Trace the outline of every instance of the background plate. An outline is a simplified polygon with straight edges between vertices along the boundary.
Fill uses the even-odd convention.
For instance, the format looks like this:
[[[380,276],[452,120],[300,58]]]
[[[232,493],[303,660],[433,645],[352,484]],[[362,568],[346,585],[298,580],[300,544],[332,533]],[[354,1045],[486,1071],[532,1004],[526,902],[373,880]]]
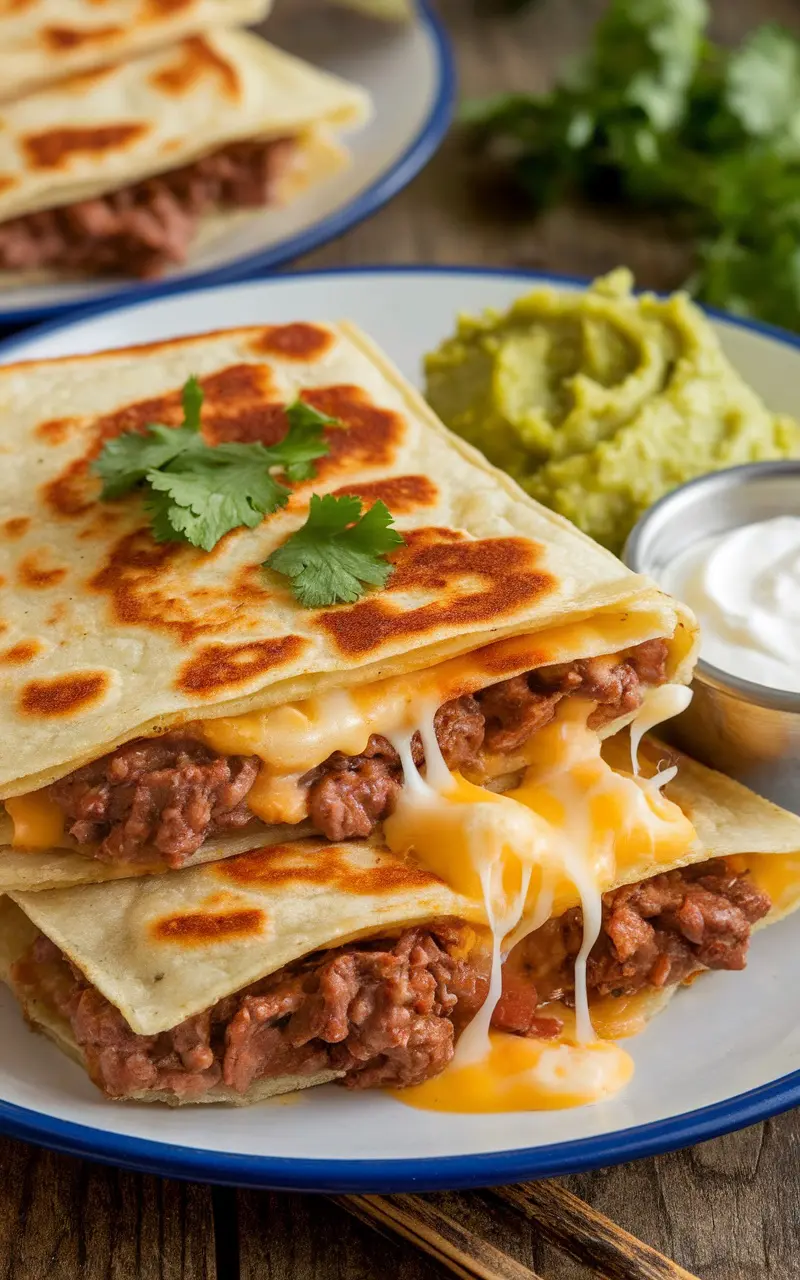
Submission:
[[[132,297],[151,297],[182,289],[248,277],[278,267],[314,249],[371,215],[410,181],[432,156],[450,125],[455,95],[455,77],[449,44],[442,25],[429,8],[428,0],[418,0],[418,17],[407,25],[372,21],[317,0],[312,5],[285,0],[264,24],[263,33],[275,44],[317,65],[364,86],[372,96],[376,115],[368,126],[345,137],[353,158],[349,169],[283,210],[267,210],[194,257],[188,266],[168,273],[161,281],[141,284],[129,281],[83,282],[0,289],[0,326],[16,326],[94,301],[119,302]]]
[[[633,1084],[618,1098],[594,1107],[551,1113],[451,1116],[418,1112],[379,1094],[353,1095],[332,1086],[252,1109],[186,1108],[179,1110],[106,1104],[80,1070],[42,1039],[29,1033],[10,994],[0,994],[0,1129],[64,1150],[167,1175],[276,1188],[390,1190],[483,1185],[570,1172],[633,1158],[692,1143],[756,1121],[800,1103],[800,1027],[790,1015],[792,993],[800,986],[800,915],[755,936],[746,972],[713,974],[679,995],[643,1035],[627,1043],[637,1064]],[[114,310],[103,307],[70,323],[50,324],[0,347],[0,362],[76,353],[238,324],[348,318],[365,328],[412,379],[418,380],[420,356],[450,332],[456,311],[505,306],[533,283],[531,274],[409,269],[308,274],[164,298]],[[773,407],[800,414],[800,340],[772,331],[714,318],[732,360]]]

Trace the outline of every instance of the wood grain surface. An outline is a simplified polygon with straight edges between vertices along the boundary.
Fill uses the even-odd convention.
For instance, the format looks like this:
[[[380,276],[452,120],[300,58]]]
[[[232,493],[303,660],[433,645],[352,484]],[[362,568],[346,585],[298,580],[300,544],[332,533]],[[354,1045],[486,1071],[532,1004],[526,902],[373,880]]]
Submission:
[[[213,1190],[115,1171],[0,1139],[0,1280],[373,1280],[396,1276],[406,1280],[427,1280],[443,1274],[438,1264],[408,1244],[382,1236],[329,1200],[307,1196]],[[800,1112],[685,1151],[561,1180],[561,1184],[631,1233],[706,1280],[789,1280],[800,1275]],[[424,262],[535,266],[587,275],[626,261],[644,284],[670,287],[680,282],[686,269],[686,252],[669,241],[669,227],[558,211],[534,225],[518,218],[506,199],[475,199],[458,144],[452,139],[412,185],[369,222],[300,262],[303,268],[363,263]],[[528,12],[509,19],[478,10],[472,0],[441,0],[440,8],[455,43],[463,93],[545,87],[560,59],[580,47],[604,0],[541,0]],[[591,1273],[547,1244],[540,1229],[490,1192],[430,1197],[453,1222],[485,1239],[546,1280],[584,1280]],[[772,18],[800,28],[800,0],[715,0],[716,34],[734,40],[755,22]]]

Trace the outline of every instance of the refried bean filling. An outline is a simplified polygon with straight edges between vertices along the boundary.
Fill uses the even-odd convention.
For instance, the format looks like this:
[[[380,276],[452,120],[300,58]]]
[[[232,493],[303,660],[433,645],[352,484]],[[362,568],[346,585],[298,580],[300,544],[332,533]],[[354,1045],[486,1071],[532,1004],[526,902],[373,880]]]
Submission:
[[[342,1083],[351,1088],[413,1085],[440,1073],[451,1061],[458,1036],[487,996],[490,963],[488,949],[465,946],[466,927],[448,919],[388,937],[321,951],[235,993],[158,1035],[136,1035],[118,1010],[42,935],[12,968],[11,981],[23,1004],[32,999],[69,1023],[95,1083],[112,1098],[157,1092],[175,1100],[199,1097],[220,1084],[241,1095],[260,1080],[343,1072]],[[722,859],[663,874],[604,894],[602,931],[590,955],[587,974],[589,994],[620,996],[675,985],[706,969],[744,969],[751,927],[770,910],[769,898]],[[572,909],[520,942],[503,965],[503,994],[491,1020],[494,1028],[524,1036],[551,1038],[559,1034],[562,1022],[547,1012],[550,1000],[572,1003],[574,960],[581,942],[581,910]]]
[[[92,856],[108,862],[150,861],[158,854],[170,868],[182,867],[210,836],[247,826],[255,818],[246,801],[261,766],[257,757],[219,755],[184,729],[155,738],[136,740],[53,783],[47,791],[66,816],[68,834]],[[587,723],[596,728],[640,707],[644,689],[662,684],[666,678],[667,643],[653,639],[620,656],[591,658],[537,669],[443,704],[433,720],[444,759],[450,768],[467,771],[479,764],[482,752],[513,756],[536,732],[552,721],[561,700],[575,696],[597,703]],[[333,841],[369,836],[391,811],[404,781],[398,755],[384,736],[372,735],[364,752],[354,757],[335,752],[300,780],[307,793],[308,814],[315,829]],[[412,744],[416,764],[425,763],[419,735]]]

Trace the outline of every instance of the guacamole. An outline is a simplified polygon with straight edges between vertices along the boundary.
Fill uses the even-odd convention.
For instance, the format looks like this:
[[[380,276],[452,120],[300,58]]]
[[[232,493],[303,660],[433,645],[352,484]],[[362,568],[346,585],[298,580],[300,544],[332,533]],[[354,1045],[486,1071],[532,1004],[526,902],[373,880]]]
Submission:
[[[633,296],[631,273],[621,268],[579,293],[543,287],[518,300],[505,315],[490,312],[476,319],[460,317],[456,332],[425,360],[427,400],[444,422],[517,480],[530,495],[564,515],[598,541],[618,553],[637,518],[661,495],[692,477],[740,463],[800,455],[800,423],[770,412],[730,365],[708,320],[681,292],[663,300],[652,295]]]

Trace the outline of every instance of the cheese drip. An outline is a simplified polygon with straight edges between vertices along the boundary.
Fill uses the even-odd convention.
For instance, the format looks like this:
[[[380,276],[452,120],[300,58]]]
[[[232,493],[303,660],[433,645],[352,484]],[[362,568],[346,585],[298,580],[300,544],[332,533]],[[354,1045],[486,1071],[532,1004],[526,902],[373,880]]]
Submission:
[[[493,941],[490,987],[484,1005],[461,1036],[451,1065],[436,1079],[395,1093],[401,1101],[424,1108],[457,1111],[530,1110],[581,1105],[611,1096],[626,1084],[634,1071],[630,1057],[617,1045],[596,1039],[591,1022],[586,984],[586,959],[601,929],[602,893],[634,866],[651,875],[653,866],[679,860],[696,837],[685,816],[648,781],[613,771],[601,757],[599,738],[586,724],[590,705],[566,702],[557,720],[536,735],[522,783],[507,795],[495,795],[448,771],[435,738],[432,706],[418,724],[427,762],[424,779],[412,759],[410,732],[392,739],[403,765],[405,783],[392,816],[383,824],[387,844],[396,852],[411,852],[453,888],[483,902]],[[574,903],[577,896],[583,908],[584,936],[575,965],[575,1014],[558,1043],[533,1041],[489,1029],[502,989],[502,959],[513,944]]]

